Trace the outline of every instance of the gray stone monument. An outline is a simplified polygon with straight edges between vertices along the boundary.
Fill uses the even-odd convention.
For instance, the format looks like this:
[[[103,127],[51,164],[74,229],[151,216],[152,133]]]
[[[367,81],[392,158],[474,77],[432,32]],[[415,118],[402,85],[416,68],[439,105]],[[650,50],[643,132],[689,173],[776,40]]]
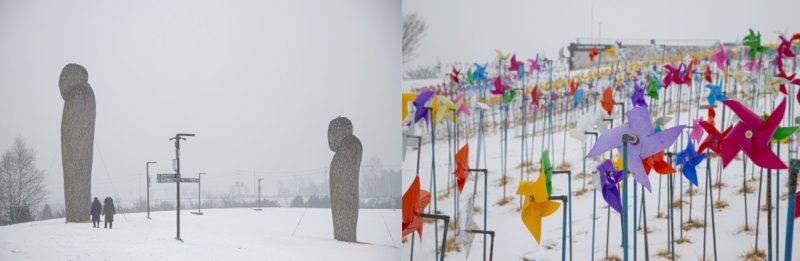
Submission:
[[[88,83],[88,73],[85,68],[77,64],[68,64],[62,70],[59,81],[59,87],[61,95],[65,102],[62,116],[61,135],[62,163],[64,178],[66,222],[81,222],[88,221],[90,213],[91,191],[91,177],[96,108],[95,96],[91,87]]]
[[[353,135],[353,127],[351,121],[344,117],[338,117],[330,122],[328,132],[329,147],[335,154],[332,160],[330,168],[330,187],[331,209],[334,228],[334,238],[339,241],[356,242],[357,233],[357,223],[359,207],[359,173],[362,154],[362,146],[360,140]]]

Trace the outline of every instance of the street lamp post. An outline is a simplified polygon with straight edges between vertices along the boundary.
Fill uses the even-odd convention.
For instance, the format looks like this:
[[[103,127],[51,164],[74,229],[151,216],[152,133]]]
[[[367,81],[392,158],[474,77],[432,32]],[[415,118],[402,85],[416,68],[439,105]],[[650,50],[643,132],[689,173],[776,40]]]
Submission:
[[[259,211],[263,210],[261,208],[260,202],[261,198],[261,182],[263,179],[264,178],[259,178],[258,181],[258,208],[254,210]]]
[[[176,222],[177,226],[176,227],[176,240],[183,241],[180,237],[180,182],[181,178],[180,167],[180,141],[187,139],[183,137],[192,137],[196,135],[194,134],[177,133],[175,136],[169,139],[170,141],[174,140],[176,157],[175,162],[176,160],[176,186],[177,204],[176,211],[177,215]]]
[[[204,214],[201,211],[201,175],[204,175],[208,173],[200,172],[202,173],[198,173],[198,211],[196,212],[192,212],[193,214],[202,215]]]
[[[152,161],[149,162],[146,162],[146,174],[147,190],[147,194],[146,192],[147,198],[147,218],[150,219],[150,203],[149,199],[150,189],[150,185],[149,166],[150,164],[154,164],[158,162]]]

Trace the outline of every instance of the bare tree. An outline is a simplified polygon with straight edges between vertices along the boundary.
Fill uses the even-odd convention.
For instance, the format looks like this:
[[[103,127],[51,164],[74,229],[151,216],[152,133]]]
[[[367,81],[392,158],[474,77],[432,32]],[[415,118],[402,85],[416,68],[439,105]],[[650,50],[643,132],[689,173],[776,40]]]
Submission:
[[[420,16],[415,13],[411,14],[404,15],[403,22],[402,48],[403,64],[413,59],[414,54],[427,28],[425,23]]]
[[[35,162],[36,158],[36,152],[33,148],[29,148],[21,137],[17,137],[13,146],[4,152],[0,161],[0,213],[3,219],[8,223],[17,223],[31,221],[31,209],[38,209],[38,205],[45,198],[44,177],[43,172],[36,168]]]

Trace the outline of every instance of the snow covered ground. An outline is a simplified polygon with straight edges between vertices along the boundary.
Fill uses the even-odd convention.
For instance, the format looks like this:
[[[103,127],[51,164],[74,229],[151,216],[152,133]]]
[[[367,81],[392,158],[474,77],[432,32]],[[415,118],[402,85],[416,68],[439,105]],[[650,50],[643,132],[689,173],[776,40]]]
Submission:
[[[272,208],[265,208],[262,212],[249,209],[207,209],[202,216],[190,214],[191,210],[181,211],[181,236],[185,242],[180,242],[174,239],[176,231],[175,211],[151,212],[151,220],[146,220],[146,213],[123,214],[115,216],[114,229],[95,229],[89,224],[64,223],[62,218],[0,227],[0,260],[226,260],[396,260],[399,255],[400,240],[399,235],[400,210],[385,210],[363,209],[359,211],[358,234],[359,243],[347,243],[334,240],[330,209]]]
[[[484,196],[488,194],[488,230],[495,230],[494,260],[561,260],[562,243],[562,209],[543,219],[542,242],[538,245],[525,227],[517,210],[519,199],[514,195],[520,179],[521,123],[508,130],[508,175],[513,180],[506,185],[506,195],[513,197],[510,203],[501,206],[497,204],[503,197],[503,187],[499,182],[501,178],[501,144],[500,127],[486,129],[486,151],[481,153],[481,168],[489,168],[489,192],[484,192],[483,177],[479,177],[475,206],[481,210],[474,213],[474,219],[482,229],[486,211],[483,207]],[[742,194],[736,193],[743,187],[742,160],[737,158],[722,172],[723,187],[720,196],[729,206],[715,211],[718,260],[738,260],[755,246],[755,231],[739,232],[745,223],[745,203]],[[667,249],[667,219],[657,217],[657,210],[667,214],[667,177],[652,173],[649,177],[653,188],[652,192],[646,192],[647,216],[648,229],[653,231],[648,236],[649,254],[651,258],[658,259],[657,255]],[[571,198],[573,211],[572,260],[589,260],[592,253],[592,238],[593,188],[591,178],[586,178],[587,193]],[[598,190],[597,197],[594,257],[598,261],[606,257],[606,244],[609,256],[622,257],[620,215],[611,210],[609,236],[606,232],[608,207]],[[454,212],[453,192],[448,196],[441,196],[451,182],[447,181],[453,176],[448,160],[457,148],[449,147],[446,134],[435,142],[438,212],[452,216]],[[675,245],[678,260],[702,260],[703,242],[703,227],[681,232],[678,217],[682,215],[684,221],[688,221],[690,211],[688,194],[684,194],[684,207],[681,215],[680,208],[674,208],[676,238],[684,237],[692,242]],[[566,162],[571,162],[573,194],[583,187],[583,180],[574,176],[582,170],[583,143],[568,136],[563,147],[564,132],[555,132],[552,162],[555,168],[562,163],[562,153],[566,150]],[[425,223],[423,241],[416,238],[413,255],[413,260],[435,260],[435,233],[441,241],[442,228],[436,229],[433,223]],[[421,152],[420,177],[423,189],[431,190],[431,148],[429,131],[418,127],[416,134],[425,137]],[[702,222],[705,192],[706,164],[704,160],[697,169],[700,188],[693,198],[691,208],[691,218]],[[754,192],[747,195],[747,215],[750,226],[755,230],[759,169],[754,170],[755,179],[751,179],[752,164],[748,161],[746,179]],[[447,260],[482,260],[483,236],[476,236],[468,258],[465,248],[447,253]],[[412,145],[403,163],[403,189],[407,189],[414,177],[417,152]],[[787,200],[782,196],[780,203],[780,260],[784,259]],[[767,236],[766,211],[760,211],[758,246],[766,256]],[[564,195],[568,194],[566,175],[555,175],[553,179],[553,195]],[[474,175],[467,181],[460,199],[462,209],[470,196],[473,196]],[[466,140],[470,145],[469,166],[474,169],[478,144],[475,135]],[[689,183],[680,173],[680,168],[676,166],[682,185],[675,183],[675,200],[688,189]],[[787,171],[781,171],[779,180],[773,170],[771,181],[781,185],[781,195],[786,192]],[[542,135],[535,135],[534,164],[538,165],[542,149]],[[643,234],[640,229],[637,236],[637,256],[643,259],[645,248]],[[411,239],[409,235],[403,242],[402,260],[409,260]],[[717,182],[718,158],[711,158],[712,181]],[[711,229],[709,225],[706,257],[713,258]],[[793,260],[800,260],[800,241],[795,238]],[[717,129],[722,118],[722,105],[717,105]],[[780,157],[787,161],[787,145],[782,145]],[[760,108],[772,109],[777,103],[766,104],[762,98]],[[682,112],[681,125],[689,122],[688,112]],[[727,110],[725,117],[726,127],[731,121],[731,111]],[[534,171],[525,179],[536,180],[539,171]],[[761,205],[765,203],[766,186],[762,191]],[[689,129],[683,136],[682,144],[686,145]],[[629,188],[629,202],[633,202],[633,189]],[[587,163],[587,171],[593,171],[595,164]],[[706,90],[704,90],[700,104],[705,104]],[[692,119],[696,118],[697,113],[693,104]],[[665,127],[672,127],[677,123],[674,119]],[[589,137],[587,149],[591,148],[593,138]],[[448,231],[448,239],[453,238],[453,229]],[[462,135],[458,149],[466,142]],[[641,186],[638,191],[639,203],[642,195]],[[718,193],[714,189],[714,200],[718,201]],[[777,212],[773,211],[773,230]],[[796,102],[792,94],[787,102]],[[444,124],[436,133],[444,133]],[[704,109],[698,112],[707,119]],[[533,124],[529,122],[527,129],[531,131]],[[487,114],[486,119],[491,122],[492,117]],[[537,132],[543,127],[538,123]],[[633,243],[632,233],[628,242]],[[435,204],[431,201],[431,213]],[[800,231],[796,224],[795,234]],[[766,184],[766,170],[763,177]],[[629,177],[630,184],[636,184]],[[529,142],[527,150],[532,150]],[[775,191],[773,182],[773,201]],[[659,189],[662,193],[659,201]]]

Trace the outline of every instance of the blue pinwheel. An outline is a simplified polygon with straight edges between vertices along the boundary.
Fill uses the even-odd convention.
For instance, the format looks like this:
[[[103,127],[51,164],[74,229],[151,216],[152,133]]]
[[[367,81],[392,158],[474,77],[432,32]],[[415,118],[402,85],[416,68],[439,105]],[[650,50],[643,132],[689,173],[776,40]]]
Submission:
[[[486,75],[486,69],[488,65],[489,64],[484,64],[482,67],[480,64],[476,63],[474,64],[476,68],[473,74],[474,79],[480,81],[484,81],[488,80],[487,76]]]
[[[584,89],[577,89],[575,92],[574,96],[573,94],[573,100],[574,108],[578,108],[581,104],[583,100],[584,96]]]
[[[696,186],[698,186],[698,180],[696,170],[697,165],[701,163],[705,157],[705,152],[698,154],[693,144],[690,139],[685,149],[677,154],[676,164],[680,165],[682,169],[683,174],[690,182]]]
[[[706,86],[710,91],[708,95],[708,101],[710,106],[715,107],[716,105],[715,106],[716,101],[723,101],[728,99],[728,97],[722,93],[721,88],[721,83],[716,84],[718,85],[708,84]]]

